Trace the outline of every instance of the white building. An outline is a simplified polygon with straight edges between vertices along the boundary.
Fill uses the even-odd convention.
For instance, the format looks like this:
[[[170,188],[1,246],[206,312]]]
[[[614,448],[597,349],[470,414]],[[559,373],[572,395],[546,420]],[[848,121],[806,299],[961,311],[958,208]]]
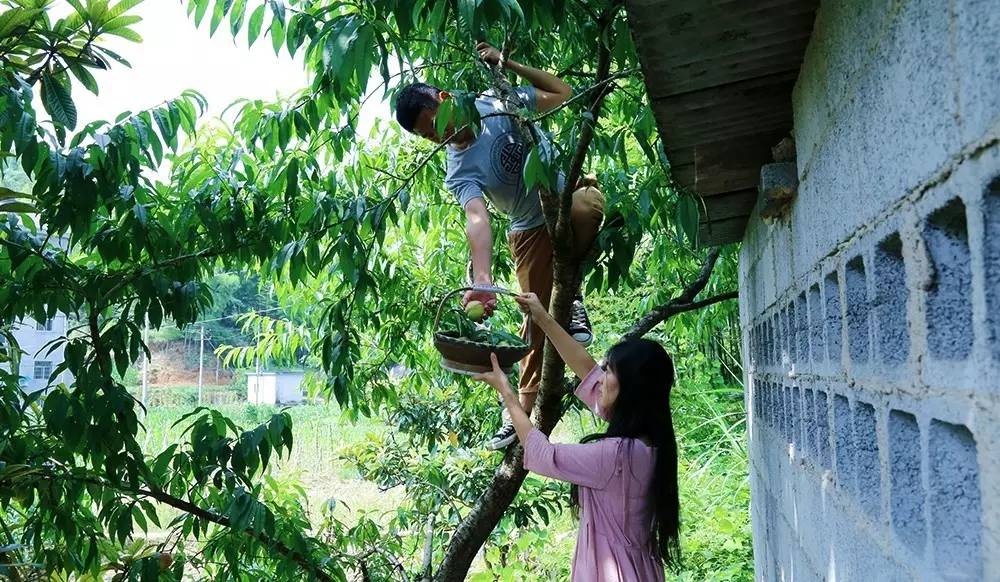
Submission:
[[[67,317],[62,313],[58,312],[53,318],[40,322],[30,318],[26,318],[13,325],[11,331],[22,353],[20,362],[19,373],[21,385],[24,391],[29,393],[44,389],[50,385],[72,382],[74,376],[65,370],[55,378],[51,378],[51,374],[64,360],[64,344],[54,347],[53,341],[67,335]],[[49,244],[65,251],[69,249],[69,239],[65,235],[51,238]],[[8,213],[0,212],[0,217],[7,219]],[[0,364],[5,370],[10,368],[7,364]],[[44,231],[40,231],[38,236],[45,236]],[[30,215],[37,221],[38,215]]]
[[[67,320],[64,314],[58,313],[51,319],[41,323],[29,318],[13,326],[12,331],[22,353],[20,367],[21,385],[26,392],[33,392],[44,389],[50,385],[50,378],[53,372],[64,360],[64,345],[54,346],[53,341],[67,334]],[[72,381],[72,375],[64,370],[58,377],[51,379],[51,384],[68,383]]]
[[[254,404],[268,404],[272,405],[296,403],[303,401],[305,396],[302,385],[305,373],[301,371],[277,371],[273,372],[247,372],[247,402]]]

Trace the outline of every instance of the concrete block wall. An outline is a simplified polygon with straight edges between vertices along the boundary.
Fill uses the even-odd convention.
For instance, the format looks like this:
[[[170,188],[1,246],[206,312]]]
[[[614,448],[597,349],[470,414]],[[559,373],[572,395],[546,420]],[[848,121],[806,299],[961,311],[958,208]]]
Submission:
[[[996,0],[842,0],[822,3],[793,96],[800,191],[787,219],[770,225],[752,216],[741,248],[740,303],[744,340],[756,576],[760,581],[863,580],[1000,580],[1000,3]]]

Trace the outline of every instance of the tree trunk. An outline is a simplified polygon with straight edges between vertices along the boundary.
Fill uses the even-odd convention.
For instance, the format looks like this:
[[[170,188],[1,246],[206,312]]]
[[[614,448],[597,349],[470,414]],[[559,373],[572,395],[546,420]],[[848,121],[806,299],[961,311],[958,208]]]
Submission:
[[[581,173],[603,100],[612,87],[608,84],[597,91],[590,103],[591,120],[583,125],[565,182],[565,191],[558,193],[541,193],[542,203],[554,247],[553,274],[554,280],[550,311],[555,321],[568,322],[571,305],[581,281],[580,261],[571,245],[572,231],[570,212],[573,191]],[[445,582],[459,582],[465,579],[473,559],[516,496],[527,473],[523,466],[523,448],[517,445],[509,448],[490,485],[461,523],[452,537],[435,580]],[[535,426],[545,434],[549,435],[562,416],[561,402],[566,389],[564,381],[564,364],[550,343],[546,341],[544,348],[542,379],[533,414]],[[610,76],[610,50],[601,43],[599,51],[596,83],[600,84]],[[616,2],[601,18],[599,23],[601,30],[611,23],[620,5]]]
[[[434,579],[443,582],[459,582],[464,580],[474,557],[514,499],[527,473],[523,467],[523,449],[519,446],[511,446],[497,471],[491,484],[459,526],[451,539],[441,566]],[[664,304],[655,308],[626,333],[623,340],[641,337],[661,322],[677,314],[700,309],[738,296],[735,291],[724,292],[705,299],[697,300],[697,296],[706,286],[718,258],[718,250],[713,250],[708,255],[697,278],[689,284],[676,296]],[[563,378],[564,366],[551,344],[546,342],[541,388],[534,412],[535,427],[549,435],[562,416],[561,401],[568,387]],[[579,265],[573,277],[557,277],[551,308],[553,315],[560,314],[565,322],[579,279]]]

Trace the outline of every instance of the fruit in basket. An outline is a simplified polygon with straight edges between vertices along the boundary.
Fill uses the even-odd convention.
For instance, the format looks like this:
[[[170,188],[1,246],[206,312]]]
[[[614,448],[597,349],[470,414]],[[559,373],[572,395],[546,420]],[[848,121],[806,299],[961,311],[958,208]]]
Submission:
[[[482,321],[485,314],[485,306],[479,301],[469,301],[465,306],[464,310],[467,317],[472,320],[478,322]]]
[[[476,323],[470,320],[471,317],[468,312],[468,305],[465,311],[454,309],[442,320],[442,331],[450,334],[454,337],[464,339],[479,344],[496,347],[510,347],[519,348],[527,345],[520,337],[499,328]]]

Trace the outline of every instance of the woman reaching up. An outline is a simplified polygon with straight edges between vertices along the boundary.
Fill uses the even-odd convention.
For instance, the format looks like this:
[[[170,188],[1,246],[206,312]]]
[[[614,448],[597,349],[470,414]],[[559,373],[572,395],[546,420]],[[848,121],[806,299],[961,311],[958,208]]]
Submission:
[[[661,344],[645,339],[624,341],[610,348],[599,366],[587,351],[552,319],[532,292],[516,297],[521,309],[530,314],[575,374],[583,379],[575,394],[609,424],[605,432],[584,437],[580,444],[554,444],[530,422],[494,355],[492,371],[475,377],[492,385],[502,397],[524,449],[524,467],[532,472],[572,483],[572,503],[580,509],[579,533],[572,568],[573,582],[643,582],[664,580],[664,565],[673,566],[679,562],[679,506],[677,482],[677,449],[672,425],[669,396],[674,382],[673,363]]]

